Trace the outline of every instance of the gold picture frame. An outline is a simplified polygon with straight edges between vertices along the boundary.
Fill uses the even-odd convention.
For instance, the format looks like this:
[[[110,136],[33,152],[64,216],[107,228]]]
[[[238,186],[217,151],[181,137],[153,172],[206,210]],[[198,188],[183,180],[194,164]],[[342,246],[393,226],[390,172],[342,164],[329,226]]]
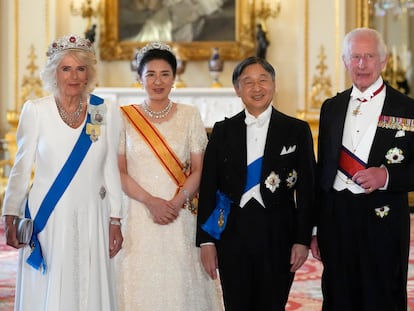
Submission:
[[[255,44],[255,30],[253,9],[254,1],[246,0],[234,0],[234,24],[235,33],[234,35],[235,41],[202,41],[180,42],[168,42],[178,51],[182,60],[205,60],[210,58],[213,46],[219,48],[221,58],[224,60],[240,60],[246,57],[254,54]],[[121,39],[119,26],[120,24],[119,7],[120,0],[104,0],[100,24],[100,58],[107,61],[124,60],[131,60],[135,54],[136,50],[144,46],[148,42],[130,41]],[[189,15],[193,8],[189,7]]]

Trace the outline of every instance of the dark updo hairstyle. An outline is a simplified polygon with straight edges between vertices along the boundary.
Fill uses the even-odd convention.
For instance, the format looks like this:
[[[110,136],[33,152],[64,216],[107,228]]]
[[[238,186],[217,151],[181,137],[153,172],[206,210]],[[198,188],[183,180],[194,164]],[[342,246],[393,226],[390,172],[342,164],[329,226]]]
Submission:
[[[140,77],[143,71],[146,64],[151,61],[160,59],[165,61],[171,66],[174,78],[176,76],[177,64],[177,60],[175,56],[172,52],[170,47],[167,44],[153,43],[146,46],[137,53],[137,73]]]

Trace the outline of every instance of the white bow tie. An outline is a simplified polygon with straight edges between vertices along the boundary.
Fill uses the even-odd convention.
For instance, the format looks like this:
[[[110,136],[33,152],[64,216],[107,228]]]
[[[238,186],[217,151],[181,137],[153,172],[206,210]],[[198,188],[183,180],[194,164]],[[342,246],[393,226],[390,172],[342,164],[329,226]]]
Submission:
[[[266,118],[265,116],[261,116],[258,118],[256,118],[250,115],[246,115],[245,122],[247,126],[249,126],[255,124],[259,127],[262,127],[266,122]]]

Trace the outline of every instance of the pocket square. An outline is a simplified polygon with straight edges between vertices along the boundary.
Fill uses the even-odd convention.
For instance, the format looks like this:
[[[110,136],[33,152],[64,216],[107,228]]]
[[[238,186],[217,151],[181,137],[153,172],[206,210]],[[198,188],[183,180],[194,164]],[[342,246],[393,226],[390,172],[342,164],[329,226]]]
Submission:
[[[401,130],[397,131],[397,132],[395,136],[396,138],[400,137],[404,137],[405,135],[405,131],[404,130]]]
[[[280,155],[284,155],[294,152],[296,149],[296,145],[292,145],[294,146],[289,146],[286,150],[286,146],[283,146],[282,150],[280,154]]]

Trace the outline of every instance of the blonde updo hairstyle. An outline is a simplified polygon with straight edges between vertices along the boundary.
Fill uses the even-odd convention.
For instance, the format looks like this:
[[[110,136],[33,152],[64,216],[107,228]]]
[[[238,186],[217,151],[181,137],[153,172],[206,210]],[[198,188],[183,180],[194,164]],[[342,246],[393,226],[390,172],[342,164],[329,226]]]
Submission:
[[[65,49],[60,52],[50,56],[44,68],[40,73],[40,77],[43,83],[43,86],[45,90],[53,94],[54,96],[59,97],[59,86],[57,82],[57,71],[58,67],[62,60],[65,56],[70,55],[82,64],[86,65],[87,69],[87,73],[88,79],[85,88],[83,96],[90,94],[94,90],[97,85],[98,80],[97,75],[97,62],[95,54],[81,49]]]

